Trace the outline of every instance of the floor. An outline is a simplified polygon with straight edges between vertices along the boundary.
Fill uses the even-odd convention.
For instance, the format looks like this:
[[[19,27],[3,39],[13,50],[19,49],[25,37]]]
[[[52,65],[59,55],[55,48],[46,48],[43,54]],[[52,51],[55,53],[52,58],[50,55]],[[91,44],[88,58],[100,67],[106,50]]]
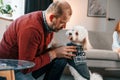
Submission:
[[[120,78],[104,78],[104,80],[120,80]]]
[[[68,75],[62,75],[61,79],[59,80],[74,80],[72,76]],[[42,76],[38,79],[36,80],[43,80],[44,75]]]
[[[74,78],[72,76],[68,75],[62,75],[61,79],[59,80],[74,80]],[[104,80],[120,80],[120,78],[114,78],[106,77],[108,78],[104,78]],[[38,79],[36,80],[43,80],[44,75],[42,76]]]

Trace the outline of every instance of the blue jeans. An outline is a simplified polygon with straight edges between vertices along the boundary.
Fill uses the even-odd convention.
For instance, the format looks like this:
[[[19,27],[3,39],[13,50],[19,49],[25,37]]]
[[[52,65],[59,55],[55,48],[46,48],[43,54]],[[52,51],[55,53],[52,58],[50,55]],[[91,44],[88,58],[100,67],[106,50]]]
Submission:
[[[35,77],[33,78],[37,78],[36,79],[44,73],[45,73],[45,76],[43,80],[60,80],[60,78],[67,63],[70,63],[68,64],[75,68],[78,73],[82,76],[88,80],[90,79],[89,69],[88,68],[86,62],[85,64],[75,65],[74,61],[72,60],[67,59],[63,58],[59,59],[56,59],[49,64],[42,68],[33,72],[32,75]]]
[[[61,59],[63,58],[59,59],[56,59],[54,60],[49,64],[41,68],[40,69],[33,72],[32,73],[33,77],[36,79],[40,77],[41,75],[45,73],[45,75],[43,80],[60,80],[60,78],[67,63],[66,59]]]
[[[89,70],[87,66],[87,63],[86,62],[81,64],[76,65],[74,62],[74,60],[67,60],[67,61],[69,64],[70,65],[75,69],[76,69],[76,70],[80,75],[88,80],[90,80],[90,75]]]

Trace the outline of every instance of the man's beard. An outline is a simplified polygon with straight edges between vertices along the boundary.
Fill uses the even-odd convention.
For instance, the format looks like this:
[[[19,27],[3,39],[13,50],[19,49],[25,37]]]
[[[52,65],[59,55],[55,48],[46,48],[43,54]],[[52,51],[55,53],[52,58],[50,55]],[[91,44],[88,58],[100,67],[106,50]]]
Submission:
[[[50,29],[54,32],[57,32],[63,28],[59,28],[59,30],[55,24],[57,23],[53,22],[51,26],[50,25]]]
[[[62,29],[58,29],[52,28],[52,29],[53,32],[57,32]],[[54,27],[53,25],[52,27]]]

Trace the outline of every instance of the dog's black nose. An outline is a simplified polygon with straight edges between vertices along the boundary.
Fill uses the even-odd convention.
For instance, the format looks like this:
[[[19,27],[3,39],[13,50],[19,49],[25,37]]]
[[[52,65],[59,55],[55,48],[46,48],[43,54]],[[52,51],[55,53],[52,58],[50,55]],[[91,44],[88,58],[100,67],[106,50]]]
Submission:
[[[72,35],[72,33],[69,33],[69,35]]]

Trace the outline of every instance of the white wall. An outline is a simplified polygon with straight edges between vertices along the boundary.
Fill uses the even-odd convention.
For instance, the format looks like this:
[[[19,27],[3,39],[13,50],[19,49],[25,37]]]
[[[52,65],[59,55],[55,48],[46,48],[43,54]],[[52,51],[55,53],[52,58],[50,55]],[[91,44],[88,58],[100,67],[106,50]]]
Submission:
[[[13,14],[13,19],[15,19],[22,15],[24,15],[24,11],[25,7],[24,8],[25,4],[25,0],[11,0],[12,2],[12,6],[14,9],[15,10]],[[16,7],[15,8],[15,6],[16,6]]]
[[[70,20],[70,22],[68,22],[67,27],[67,28],[71,28],[69,27],[76,25],[81,25],[85,27],[89,30],[90,30],[94,31],[92,30],[99,31],[105,31],[106,27],[106,18],[94,17],[88,17],[87,14],[88,0],[65,0],[69,2],[72,8],[73,12],[73,14]]]
[[[6,30],[8,26],[12,21],[1,19],[0,20],[0,42],[2,38],[5,30]]]

